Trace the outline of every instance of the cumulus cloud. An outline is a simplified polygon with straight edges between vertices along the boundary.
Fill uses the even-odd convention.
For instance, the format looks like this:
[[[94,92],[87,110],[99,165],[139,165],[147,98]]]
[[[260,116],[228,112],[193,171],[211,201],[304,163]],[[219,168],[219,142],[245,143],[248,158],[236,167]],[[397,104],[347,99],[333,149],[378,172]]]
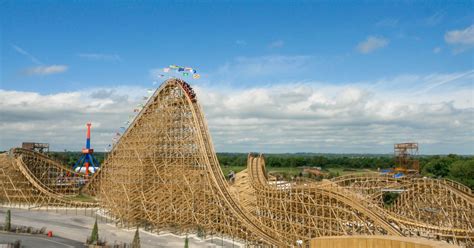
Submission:
[[[372,52],[378,49],[380,49],[388,45],[389,44],[389,40],[382,37],[370,36],[365,40],[361,42],[357,45],[357,49],[360,53],[367,54]]]
[[[381,152],[390,153],[394,142],[419,141],[425,153],[442,153],[451,152],[472,153],[473,141],[473,121],[474,107],[470,92],[463,89],[449,92],[431,91],[429,97],[413,95],[409,91],[393,93],[385,90],[387,85],[375,88],[363,84],[332,86],[326,84],[306,83],[275,86],[270,88],[254,88],[237,91],[233,90],[226,91],[203,88],[196,88],[209,121],[209,125],[217,150],[226,151],[304,152],[366,152],[370,153]],[[420,88],[443,79],[441,75],[428,75],[420,78],[427,80]],[[470,77],[464,77],[463,81],[469,81]],[[399,83],[400,78],[391,82]],[[389,79],[383,82],[390,83]]]
[[[474,102],[471,84],[474,76],[472,71],[448,74],[406,75],[374,81],[339,85],[315,82],[291,83],[268,87],[256,86],[243,89],[213,87],[202,85],[194,86],[199,101],[203,106],[217,151],[251,152],[344,152],[391,153],[395,142],[416,141],[421,144],[421,153],[472,153],[474,144]],[[111,89],[90,89],[86,91],[67,92],[45,95],[37,93],[0,90],[0,131],[2,135],[1,148],[6,149],[27,140],[50,142],[55,150],[68,149],[79,150],[83,145],[81,141],[84,135],[84,125],[88,120],[93,122],[93,145],[99,150],[111,141],[113,134],[126,120],[145,93],[145,89],[133,87],[119,87]]]
[[[111,54],[95,53],[79,53],[78,56],[85,59],[94,60],[114,61],[122,61],[122,59],[119,55],[115,54]]]
[[[23,141],[49,142],[54,150],[78,150],[82,148],[85,128],[85,123],[89,121],[93,122],[93,146],[98,150],[102,150],[111,140],[115,131],[119,129],[133,112],[133,110],[146,94],[146,89],[134,87],[118,87],[113,89],[89,89],[84,91],[64,92],[53,94],[42,94],[35,92],[14,91],[0,90],[0,131],[2,135],[0,143],[0,149],[8,149],[15,146],[20,146]]]
[[[62,73],[68,70],[68,66],[64,65],[51,65],[49,66],[38,66],[27,69],[25,72],[28,75],[46,75]]]
[[[279,48],[283,47],[285,43],[284,42],[283,40],[277,40],[272,42],[267,46],[270,48]]]

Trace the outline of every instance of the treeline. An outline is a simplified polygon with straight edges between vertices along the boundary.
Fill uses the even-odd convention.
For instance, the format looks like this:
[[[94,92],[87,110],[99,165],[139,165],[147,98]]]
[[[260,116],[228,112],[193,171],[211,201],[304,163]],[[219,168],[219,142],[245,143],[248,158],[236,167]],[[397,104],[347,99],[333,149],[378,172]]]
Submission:
[[[380,155],[376,156],[372,155],[340,155],[330,154],[326,155],[303,153],[297,153],[295,154],[272,154],[264,155],[266,166],[271,167],[300,167],[305,166],[327,168],[367,168],[372,169],[392,167],[394,160],[392,156],[388,155]],[[247,160],[247,154],[237,153],[219,153],[217,154],[220,164],[224,166],[246,166]]]
[[[428,162],[421,167],[421,171],[422,175],[438,178],[448,178],[459,182],[473,189],[474,189],[474,158],[471,156],[460,156],[451,154],[447,156],[432,156]]]
[[[330,168],[357,169],[372,169],[374,170],[394,167],[395,163],[393,155],[355,154],[324,154],[296,153],[294,154],[269,154],[265,155],[266,166],[271,167],[301,167],[305,166],[314,167],[320,167],[324,170]],[[463,156],[450,154],[452,155],[442,156],[437,155],[431,156],[419,156],[421,175],[436,178],[448,178],[464,184],[474,189],[474,156]],[[218,153],[217,156],[221,166],[243,167],[247,165],[247,153]],[[72,167],[79,158],[81,154],[78,152],[50,152],[49,155],[62,163]],[[104,160],[105,153],[101,152],[93,153],[101,164]]]
[[[323,169],[333,168],[356,169],[378,169],[391,168],[395,167],[395,161],[393,155],[357,155],[353,154],[347,155],[339,155],[331,154],[327,155],[313,154],[269,154],[265,156],[266,167],[301,167],[305,166],[314,167],[320,167]],[[474,156],[463,156],[451,154],[446,156],[432,155],[434,156],[419,156],[420,170],[421,175],[434,178],[447,178],[457,181],[474,189]],[[221,166],[246,166],[247,158],[247,154],[235,153],[218,153],[217,155]]]

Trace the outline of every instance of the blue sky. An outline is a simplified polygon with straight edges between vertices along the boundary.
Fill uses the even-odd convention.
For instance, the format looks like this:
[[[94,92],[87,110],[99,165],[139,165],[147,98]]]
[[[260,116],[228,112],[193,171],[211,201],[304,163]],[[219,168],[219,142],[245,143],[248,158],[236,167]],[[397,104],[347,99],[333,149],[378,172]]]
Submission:
[[[187,65],[196,68],[203,78],[189,81],[207,96],[214,92],[226,95],[230,90],[246,95],[263,88],[273,97],[281,87],[305,85],[317,92],[309,99],[314,99],[320,92],[327,99],[336,99],[340,91],[355,88],[379,99],[392,99],[385,106],[400,104],[407,107],[452,103],[454,113],[463,112],[468,119],[460,122],[464,129],[458,133],[465,140],[454,145],[440,141],[453,135],[453,131],[436,129],[436,137],[426,143],[427,153],[457,152],[462,153],[474,153],[473,140],[463,136],[473,133],[472,124],[474,21],[473,1],[412,1],[390,2],[367,1],[363,3],[352,1],[323,2],[311,1],[224,1],[161,1],[2,1],[1,6],[1,88],[4,94],[15,92],[29,92],[45,97],[77,92],[84,94],[101,89],[114,89],[118,92],[151,88],[154,80],[152,71],[171,64]],[[222,151],[244,151],[258,149],[269,152],[292,151],[293,145],[264,147],[260,139],[237,146],[225,143],[231,130],[219,131],[217,114],[213,120],[214,107],[202,99],[216,141],[216,149]],[[333,148],[341,146],[313,147],[302,144],[300,150],[318,152],[391,152],[388,143],[380,149],[370,150],[379,143],[368,144],[365,150],[350,145],[341,150]],[[2,148],[14,145],[26,138],[10,131],[13,138],[3,138]],[[72,139],[59,144],[74,150],[81,146]],[[3,127],[14,124],[4,113]],[[417,129],[398,139],[412,139]],[[239,111],[242,121],[253,119]],[[264,118],[260,121],[277,120],[279,116]],[[401,119],[384,125],[400,125]],[[335,88],[339,89],[319,92],[320,88]],[[33,121],[26,112],[21,117]],[[424,123],[414,123],[417,128],[423,127]],[[392,115],[383,121],[394,121]],[[268,141],[275,137],[264,134]],[[103,133],[114,131],[103,128]],[[237,134],[235,140],[244,139]],[[368,102],[363,109],[368,112]],[[391,114],[399,116],[399,110]],[[131,104],[135,101],[129,94]],[[336,114],[332,119],[341,119]],[[411,99],[403,102],[400,98]]]

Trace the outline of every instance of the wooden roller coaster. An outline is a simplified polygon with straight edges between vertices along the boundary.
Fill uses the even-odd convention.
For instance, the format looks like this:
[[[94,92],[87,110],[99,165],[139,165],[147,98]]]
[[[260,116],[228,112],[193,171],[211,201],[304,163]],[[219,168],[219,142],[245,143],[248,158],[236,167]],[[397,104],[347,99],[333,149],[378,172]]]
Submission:
[[[240,183],[250,197],[245,199],[229,186],[220,168],[202,110],[191,87],[180,79],[170,79],[161,85],[110,152],[100,171],[91,178],[68,168],[42,154],[22,149],[13,149],[7,154],[0,155],[0,203],[4,205],[33,207],[55,206],[85,208],[100,208],[120,224],[131,227],[140,226],[157,231],[166,229],[181,232],[199,231],[208,235],[222,235],[241,240],[253,245],[286,247],[301,244],[308,246],[312,238],[323,236],[352,235],[375,235],[420,236],[470,246],[474,237],[473,220],[473,195],[469,188],[448,180],[392,178],[375,174],[343,176],[326,182],[301,185],[290,183],[272,183],[267,180],[263,156],[248,155],[247,177]],[[397,191],[400,195],[390,207],[384,206],[381,200],[384,191]],[[78,197],[85,194],[91,195],[93,200],[85,201]]]

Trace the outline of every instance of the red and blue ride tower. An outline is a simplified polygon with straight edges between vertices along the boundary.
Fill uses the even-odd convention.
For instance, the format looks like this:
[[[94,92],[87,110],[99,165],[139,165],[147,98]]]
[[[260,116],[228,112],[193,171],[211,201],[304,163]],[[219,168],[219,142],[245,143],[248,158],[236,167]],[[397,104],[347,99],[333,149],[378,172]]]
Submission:
[[[93,151],[95,150],[91,148],[90,132],[91,128],[91,123],[87,123],[86,146],[87,147],[82,149],[82,154],[81,156],[75,164],[73,168],[76,172],[81,172],[86,174],[87,177],[90,173],[95,173],[99,167],[101,165],[100,164],[97,159],[93,156]]]

